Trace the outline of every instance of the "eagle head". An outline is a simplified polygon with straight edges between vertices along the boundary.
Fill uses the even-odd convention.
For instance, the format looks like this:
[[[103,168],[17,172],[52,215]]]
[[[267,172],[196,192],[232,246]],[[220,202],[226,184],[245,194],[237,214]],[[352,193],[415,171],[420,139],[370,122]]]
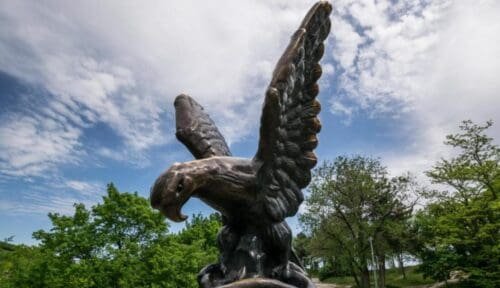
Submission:
[[[157,178],[151,190],[150,199],[152,207],[158,210],[169,219],[176,222],[180,222],[186,220],[187,216],[181,213],[182,206],[186,203],[197,187],[195,178],[190,175],[191,166],[186,163],[175,163],[165,172]]]

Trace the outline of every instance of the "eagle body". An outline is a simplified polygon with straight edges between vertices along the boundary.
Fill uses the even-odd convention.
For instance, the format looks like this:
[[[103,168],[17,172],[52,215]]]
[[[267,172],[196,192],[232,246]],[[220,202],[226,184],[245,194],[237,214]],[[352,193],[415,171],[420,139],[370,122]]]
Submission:
[[[175,164],[157,179],[152,191],[161,191],[162,189],[175,188],[171,193],[175,197],[176,192],[179,200],[176,203],[181,206],[192,196],[200,199],[223,214],[227,219],[235,219],[246,218],[245,221],[251,222],[256,220],[255,215],[262,215],[263,207],[258,208],[259,204],[257,200],[257,172],[260,165],[251,159],[225,156],[217,156],[208,158]],[[159,209],[165,214],[169,214],[168,209],[172,208],[172,204],[165,204],[165,195],[169,195],[169,191],[152,193],[151,202],[153,207]],[[180,182],[183,185],[189,185],[194,188],[188,192],[177,192],[177,188]],[[172,220],[183,220],[184,215],[175,215]],[[164,184],[170,180],[170,186]],[[168,198],[167,202],[172,203],[173,201]],[[176,175],[178,179],[172,180]]]
[[[223,215],[224,227],[218,236],[219,247],[223,252],[221,259],[221,263],[209,266],[199,274],[207,276],[199,281],[209,283],[207,287],[224,284],[229,281],[279,273],[279,269],[286,269],[285,265],[279,265],[288,262],[290,255],[291,231],[285,221],[274,222],[266,213],[265,202],[259,195],[258,172],[262,164],[252,159],[223,156],[215,156],[209,158],[174,164],[158,178],[152,189],[151,202],[153,207],[159,210],[169,218],[175,221],[183,221],[186,217],[180,212],[180,208],[191,197],[197,197]],[[230,272],[226,277],[218,280],[210,279],[211,270],[221,270],[221,267],[231,267]],[[294,257],[294,262],[298,270],[300,262]],[[179,190],[180,183],[184,191]]]
[[[176,114],[176,135],[197,160],[174,164],[157,178],[151,190],[151,205],[162,212],[169,219],[179,222],[187,218],[181,211],[182,206],[192,197],[197,197],[222,214],[223,227],[218,235],[219,262],[205,267],[198,275],[199,286],[203,288],[269,287],[308,288],[314,287],[291,248],[292,233],[285,219],[296,214],[303,199],[302,189],[308,185],[311,179],[311,171],[317,160],[313,151],[319,143],[316,134],[322,129],[319,120],[320,105],[316,98],[319,92],[318,80],[323,72],[319,63],[324,51],[324,42],[330,31],[330,15],[332,8],[328,2],[320,1],[309,10],[274,69],[271,81],[266,91],[260,124],[260,137],[257,152],[252,159],[233,157],[224,138],[201,105],[188,95],[178,95],[174,102]]]

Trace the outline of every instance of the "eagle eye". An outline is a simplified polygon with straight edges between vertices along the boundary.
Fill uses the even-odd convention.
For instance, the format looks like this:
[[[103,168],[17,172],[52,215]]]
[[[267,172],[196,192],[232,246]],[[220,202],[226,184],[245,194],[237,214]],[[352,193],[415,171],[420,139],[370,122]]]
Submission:
[[[180,197],[180,195],[184,188],[183,181],[183,179],[181,179],[178,183],[176,187],[175,193],[175,197],[178,198]]]
[[[177,186],[176,188],[176,192],[178,192],[178,193],[183,191],[184,187],[183,183],[181,182],[183,181],[180,181]]]

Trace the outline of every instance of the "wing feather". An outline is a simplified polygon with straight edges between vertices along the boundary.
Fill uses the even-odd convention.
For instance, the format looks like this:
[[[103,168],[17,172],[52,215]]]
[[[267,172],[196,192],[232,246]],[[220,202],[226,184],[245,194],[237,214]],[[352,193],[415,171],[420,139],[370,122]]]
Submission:
[[[203,107],[200,105],[193,99],[187,95],[182,94],[176,97],[174,104],[176,111],[176,137],[186,146],[196,159],[206,158],[214,156],[231,156],[230,151],[223,137],[208,114],[204,112]]]
[[[266,211],[274,221],[281,221],[285,218],[296,214],[299,206],[303,199],[302,188],[306,187],[311,181],[311,170],[315,165],[317,160],[313,150],[318,144],[316,135],[322,128],[317,116],[322,106],[315,99],[319,92],[317,81],[321,76],[322,72],[319,62],[324,52],[324,41],[329,33],[330,25],[329,15],[332,9],[331,5],[325,1],[321,1],[314,5],[305,17],[300,27],[293,35],[290,43],[277,64],[273,73],[273,77],[266,93],[261,121],[259,147],[254,160],[262,163],[257,173],[260,188],[262,192],[259,199],[264,202]]]

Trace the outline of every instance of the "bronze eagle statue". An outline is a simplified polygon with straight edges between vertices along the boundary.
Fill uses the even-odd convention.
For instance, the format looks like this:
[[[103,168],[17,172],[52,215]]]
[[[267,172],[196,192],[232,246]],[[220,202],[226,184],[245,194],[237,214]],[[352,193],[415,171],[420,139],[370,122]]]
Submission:
[[[151,205],[162,212],[169,219],[179,222],[187,218],[181,211],[182,206],[192,197],[198,198],[221,213],[224,225],[218,235],[218,245],[221,253],[219,262],[205,267],[198,276],[199,287],[314,287],[291,248],[292,233],[284,218],[295,215],[303,199],[302,191],[311,181],[311,170],[318,161],[313,151],[318,144],[317,134],[321,127],[317,116],[320,111],[320,103],[316,100],[319,90],[317,82],[322,73],[319,62],[324,52],[324,42],[329,33],[332,4],[321,0],[310,9],[277,64],[266,92],[260,124],[260,138],[256,155],[251,159],[233,157],[223,137],[211,119],[197,102],[187,95],[179,95],[174,102],[176,114],[176,135],[197,160],[172,165],[168,170],[158,177],[151,190]]]

